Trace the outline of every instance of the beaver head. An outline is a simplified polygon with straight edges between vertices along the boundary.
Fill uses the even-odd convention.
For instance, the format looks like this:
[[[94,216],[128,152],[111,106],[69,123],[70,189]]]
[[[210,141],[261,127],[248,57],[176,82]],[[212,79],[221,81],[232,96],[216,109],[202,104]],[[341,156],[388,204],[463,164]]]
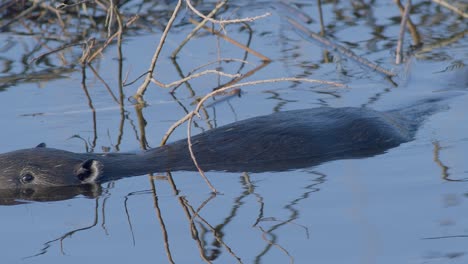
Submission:
[[[46,148],[45,144],[41,143],[35,148],[19,150],[7,153],[0,154],[0,189],[21,188],[25,188],[39,186],[64,186],[77,185],[95,182],[102,174],[102,166],[101,162],[86,154],[81,154],[50,148]]]

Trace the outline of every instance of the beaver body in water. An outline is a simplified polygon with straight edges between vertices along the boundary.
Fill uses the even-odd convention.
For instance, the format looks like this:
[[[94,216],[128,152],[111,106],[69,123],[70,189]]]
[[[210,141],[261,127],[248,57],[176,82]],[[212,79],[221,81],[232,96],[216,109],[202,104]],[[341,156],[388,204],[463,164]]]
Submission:
[[[444,107],[441,102],[443,98],[421,100],[413,106],[389,111],[376,111],[371,109],[350,107],[340,108],[325,107],[301,110],[286,111],[248,119],[210,130],[192,137],[193,149],[200,167],[204,170],[251,172],[276,171],[308,167],[332,160],[367,157],[382,153],[391,148],[412,140],[418,128],[425,118]],[[130,176],[142,175],[147,173],[183,170],[197,170],[190,157],[186,138],[164,146],[137,153],[109,153],[105,154],[87,153],[76,153],[46,147],[42,144],[35,148],[19,150],[0,155],[0,189],[11,188],[21,188],[37,186],[65,186],[104,182]]]

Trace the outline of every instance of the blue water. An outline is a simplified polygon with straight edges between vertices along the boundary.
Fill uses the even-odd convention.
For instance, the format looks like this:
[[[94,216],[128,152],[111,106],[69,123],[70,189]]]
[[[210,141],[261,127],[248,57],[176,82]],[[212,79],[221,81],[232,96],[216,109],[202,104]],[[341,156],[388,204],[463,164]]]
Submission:
[[[150,176],[133,177],[102,185],[103,192],[97,197],[78,196],[64,201],[33,202],[12,206],[1,206],[0,249],[2,263],[89,263],[107,262],[210,263],[466,263],[468,234],[467,202],[468,156],[468,94],[449,101],[449,109],[431,116],[419,130],[415,140],[378,156],[363,159],[333,161],[316,167],[284,172],[251,174],[212,172],[206,174],[221,194],[214,197],[201,177],[196,172],[173,172],[177,193],[165,177],[155,177],[153,190]],[[272,62],[243,81],[285,77],[300,77],[342,82],[349,88],[338,88],[307,83],[282,82],[242,88],[242,95],[214,105],[201,114],[193,133],[247,118],[279,111],[323,106],[366,106],[382,110],[395,108],[442,90],[456,90],[464,93],[468,87],[468,44],[466,36],[410,58],[402,65],[394,65],[394,52],[399,30],[399,12],[392,2],[375,4],[369,12],[358,17],[348,2],[323,5],[325,22],[334,40],[361,55],[399,74],[393,79],[397,87],[379,74],[331,51],[332,62],[324,63],[324,47],[297,34],[267,5],[253,5],[250,9],[243,1],[232,7],[226,14],[235,17],[255,16],[270,11],[273,15],[250,25],[253,29],[251,48],[270,58]],[[136,108],[127,98],[134,94],[142,80],[124,88],[125,98],[123,111],[93,73],[87,68],[87,84],[94,111],[90,107],[81,84],[81,68],[76,66],[73,72],[64,74],[64,78],[19,82],[0,93],[0,109],[2,121],[0,152],[32,147],[44,141],[51,147],[78,152],[87,151],[83,139],[93,151],[138,151],[142,136],[141,123]],[[144,98],[148,105],[142,111],[146,122],[145,135],[150,147],[156,147],[171,124],[185,115],[184,109],[193,110],[195,101],[229,78],[207,75],[190,82],[194,94],[183,84],[172,97],[168,90],[151,84]],[[414,1],[416,6],[411,18],[417,24],[424,43],[431,44],[466,31],[466,21],[435,5]],[[243,59],[244,51],[203,31],[182,50],[177,60],[184,74],[219,57]],[[146,71],[161,33],[157,30],[123,38],[124,72],[131,81]],[[169,56],[193,27],[188,23],[171,33],[158,63],[156,78],[165,84],[181,78]],[[0,35],[0,43],[11,40],[18,45],[0,55],[13,61],[12,68],[2,73],[0,77],[20,72],[24,66],[19,59],[26,46],[34,46],[35,36],[18,36],[10,33]],[[116,48],[114,44],[106,50],[102,58],[92,64],[118,96],[118,64]],[[302,11],[315,18],[309,29],[319,32],[317,4],[303,1]],[[238,24],[225,27],[227,35],[243,44],[249,36]],[[236,73],[241,64],[233,62],[209,65],[206,69],[219,68],[228,73]],[[258,58],[248,55],[243,74],[262,64]],[[187,137],[185,123],[172,135],[171,140]],[[407,33],[404,48],[408,49],[411,37]],[[442,22],[432,21],[437,16],[445,18]],[[38,65],[33,70],[42,70],[46,65]],[[53,64],[60,64],[59,59],[53,58]]]

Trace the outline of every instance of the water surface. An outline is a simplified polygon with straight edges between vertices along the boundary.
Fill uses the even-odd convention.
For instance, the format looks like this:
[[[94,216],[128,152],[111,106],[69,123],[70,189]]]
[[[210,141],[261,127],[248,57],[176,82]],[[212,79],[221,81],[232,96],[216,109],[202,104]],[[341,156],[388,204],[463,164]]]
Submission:
[[[154,178],[144,175],[104,184],[94,195],[79,195],[71,199],[45,202],[24,201],[19,205],[1,206],[0,247],[4,263],[54,263],[111,262],[210,263],[466,263],[468,234],[467,202],[468,96],[464,94],[449,101],[449,109],[433,115],[424,124],[413,141],[378,156],[355,160],[339,160],[313,167],[284,172],[244,173],[208,172],[208,176],[221,194],[214,196],[196,172],[172,172],[175,188],[163,174]],[[220,58],[234,58],[249,61],[244,65],[238,62],[212,64],[202,69],[218,69],[231,74],[244,73],[260,68],[242,82],[283,77],[299,77],[334,81],[346,84],[347,89],[301,82],[281,82],[264,85],[243,87],[241,97],[233,97],[205,109],[193,128],[195,133],[250,117],[288,110],[325,106],[362,106],[382,110],[397,108],[438,92],[449,90],[465,92],[468,87],[466,20],[428,1],[413,1],[412,19],[426,48],[406,56],[403,65],[394,64],[401,13],[392,1],[368,6],[352,6],[346,1],[322,4],[326,35],[337,43],[395,73],[391,80],[301,34],[283,19],[288,12],[269,3],[262,4],[239,1],[222,10],[223,18],[249,17],[271,12],[272,16],[250,23],[250,30],[241,24],[227,25],[223,33],[272,59],[271,63],[263,65],[261,60],[223,40],[202,31],[183,48],[175,63],[169,58],[172,52],[193,28],[186,18],[193,15],[188,11],[176,20],[177,26],[171,32],[158,62],[156,78],[165,83],[176,81],[197,67]],[[124,38],[121,61],[114,41],[92,65],[115,94],[116,101],[91,69],[86,67],[86,91],[82,83],[83,71],[77,61],[81,54],[80,47],[65,50],[62,57],[56,54],[39,63],[30,63],[31,59],[50,50],[40,45],[41,33],[26,33],[23,25],[15,24],[0,36],[2,65],[0,103],[3,125],[0,131],[0,152],[32,147],[44,141],[51,147],[77,152],[136,151],[144,146],[156,147],[169,126],[194,108],[198,99],[218,86],[228,82],[230,78],[205,75],[179,87],[174,94],[151,83],[144,97],[147,105],[142,109],[126,99],[134,94],[142,80],[123,88],[123,107],[119,107],[119,61],[124,76],[130,81],[147,71],[151,58],[174,4],[149,6],[161,11],[151,19],[138,20]],[[320,32],[317,2],[296,1],[294,6],[313,19],[307,26],[312,32]],[[186,125],[182,125],[169,140],[174,140],[186,137]],[[196,7],[208,14],[215,2],[203,2]],[[130,14],[138,8],[136,0],[121,8]],[[406,53],[414,40],[407,32],[403,48]],[[51,76],[30,77],[52,69],[56,71]],[[47,43],[53,47],[60,45],[52,41]]]

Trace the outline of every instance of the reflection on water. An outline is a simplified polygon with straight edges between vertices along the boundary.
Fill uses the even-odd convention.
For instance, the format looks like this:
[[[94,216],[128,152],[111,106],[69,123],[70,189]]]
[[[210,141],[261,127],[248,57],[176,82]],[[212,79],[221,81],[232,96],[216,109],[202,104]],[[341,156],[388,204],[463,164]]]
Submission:
[[[347,88],[300,81],[238,87],[240,97],[221,94],[209,99],[198,112],[202,119],[194,119],[193,127],[199,132],[241,119],[279,111],[320,106],[358,106],[388,109],[440,90],[467,90],[466,5],[461,1],[451,1],[458,13],[430,1],[413,1],[403,41],[403,64],[394,64],[401,20],[406,2],[368,3],[360,1],[284,1],[281,5],[247,1],[228,2],[214,15],[215,20],[254,17],[271,12],[270,16],[255,21],[211,26],[199,30],[173,59],[168,59],[186,37],[202,19],[185,5],[175,20],[155,67],[153,79],[144,97],[146,104],[138,104],[130,98],[142,83],[162,32],[170,20],[177,1],[120,1],[115,5],[106,1],[55,6],[49,2],[6,1],[0,5],[0,40],[0,107],[5,125],[0,132],[2,153],[47,141],[48,145],[78,152],[108,152],[144,149],[157,146],[173,122],[190,113],[203,97],[213,90],[250,81],[286,77],[318,79],[345,84]],[[196,173],[180,172],[169,175],[131,178],[100,186],[89,185],[59,190],[48,189],[6,194],[1,203],[18,205],[0,207],[4,223],[1,228],[0,247],[6,249],[5,262],[28,258],[36,262],[62,262],[58,255],[73,261],[89,255],[94,261],[151,260],[173,263],[299,263],[312,262],[341,263],[464,262],[466,258],[466,169],[466,104],[460,100],[448,112],[433,117],[418,135],[416,141],[370,159],[330,162],[317,167],[277,173],[238,174],[217,172],[208,174],[222,194],[213,196]],[[388,79],[363,65],[362,58],[397,75]],[[217,4],[211,1],[191,1],[206,16]],[[178,128],[171,137],[184,138],[186,130]],[[359,207],[359,218],[353,208],[357,203]]]
[[[297,222],[300,218],[301,212],[298,205],[305,200],[310,199],[312,194],[319,191],[321,186],[326,180],[326,175],[315,171],[305,171],[309,178],[307,185],[302,187],[303,191],[294,195],[297,196],[281,206],[285,211],[285,218],[265,215],[265,199],[262,194],[256,190],[257,186],[252,181],[251,176],[245,173],[239,178],[242,192],[229,203],[225,200],[222,201],[227,213],[221,217],[218,223],[206,219],[203,215],[211,203],[222,197],[211,194],[196,207],[186,196],[174,196],[185,215],[185,223],[189,225],[190,235],[198,249],[201,257],[206,261],[213,261],[218,259],[220,254],[228,254],[237,261],[242,263],[242,257],[236,251],[237,246],[229,245],[229,240],[225,242],[225,230],[232,226],[236,226],[240,217],[246,217],[239,213],[247,204],[253,203],[256,208],[249,216],[252,220],[250,228],[257,232],[264,242],[264,247],[259,249],[256,254],[254,262],[259,263],[270,251],[280,249],[291,261],[295,258],[287,250],[288,245],[282,245],[276,232],[286,226],[300,231],[302,237],[310,240],[310,232],[308,227]],[[128,207],[128,202],[135,196],[151,196],[153,200],[154,210],[157,219],[160,225],[162,237],[167,258],[170,263],[175,263],[171,247],[176,247],[169,234],[168,228],[174,223],[163,220],[170,217],[170,213],[161,209],[161,205],[157,193],[156,183],[152,182],[152,190],[132,192],[126,195],[123,204],[127,220],[127,225],[132,237],[132,245],[136,245],[135,235],[133,229],[132,218],[139,216],[132,214]],[[66,239],[70,239],[82,232],[88,232],[93,229],[103,229],[106,234],[113,231],[108,231],[105,222],[109,210],[106,206],[106,202],[109,198],[108,194],[95,199],[94,219],[90,225],[70,230],[55,238],[45,242],[39,252],[25,258],[36,258],[48,253],[53,246],[59,246],[61,254],[67,255]],[[172,187],[173,192],[177,195],[179,191],[175,185],[172,176],[168,173],[167,178]],[[108,185],[105,191],[111,193],[112,185]],[[103,219],[100,227],[98,219]]]
[[[26,203],[33,201],[40,202],[46,202],[66,200],[71,199],[79,195],[84,196],[90,198],[96,198],[102,194],[102,190],[100,185],[96,184],[88,184],[84,185],[75,186],[57,187],[43,187],[24,189],[0,189],[0,205],[16,205]]]

